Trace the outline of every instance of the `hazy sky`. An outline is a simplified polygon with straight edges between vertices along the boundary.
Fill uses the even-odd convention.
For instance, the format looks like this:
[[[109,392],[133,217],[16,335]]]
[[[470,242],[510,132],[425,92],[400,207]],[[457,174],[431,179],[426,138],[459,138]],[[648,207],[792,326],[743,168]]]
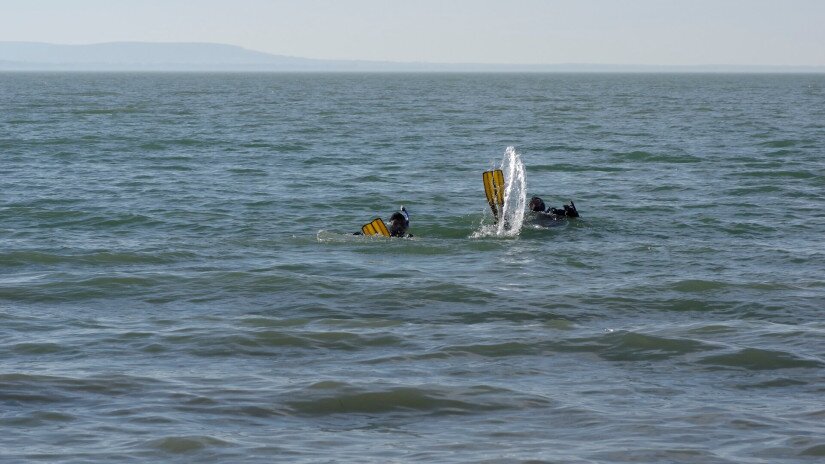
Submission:
[[[0,0],[0,41],[30,41],[77,44],[114,41],[211,42],[232,44],[269,53],[313,58],[403,61],[545,64],[566,63],[645,64],[726,64],[825,65],[825,0]]]

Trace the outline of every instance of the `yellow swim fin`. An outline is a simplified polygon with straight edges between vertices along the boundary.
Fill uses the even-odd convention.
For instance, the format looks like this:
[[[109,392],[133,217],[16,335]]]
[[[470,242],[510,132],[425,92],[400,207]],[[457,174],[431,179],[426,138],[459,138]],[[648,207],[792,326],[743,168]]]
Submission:
[[[483,174],[483,181],[485,193],[496,221],[497,222],[503,208],[504,202],[504,178],[502,170],[498,169],[497,170],[485,171]]]
[[[361,230],[364,235],[367,236],[381,235],[386,237],[390,237],[390,233],[385,224],[381,218],[376,218],[370,222],[362,226]]]

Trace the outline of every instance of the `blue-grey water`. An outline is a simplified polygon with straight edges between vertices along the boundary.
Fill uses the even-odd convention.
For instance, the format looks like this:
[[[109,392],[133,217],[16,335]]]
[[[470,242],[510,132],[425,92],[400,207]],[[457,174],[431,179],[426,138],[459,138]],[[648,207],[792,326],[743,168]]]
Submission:
[[[0,74],[0,461],[80,463],[139,462],[339,462],[776,463],[823,462],[825,444],[825,76],[815,75],[41,74]],[[557,207],[573,199],[582,218],[540,229],[528,219],[517,236],[483,234],[492,220],[482,187],[481,172],[501,164],[507,146],[514,146],[525,168],[526,191]],[[375,216],[387,217],[402,204],[410,211],[412,239],[371,239],[349,235]]]

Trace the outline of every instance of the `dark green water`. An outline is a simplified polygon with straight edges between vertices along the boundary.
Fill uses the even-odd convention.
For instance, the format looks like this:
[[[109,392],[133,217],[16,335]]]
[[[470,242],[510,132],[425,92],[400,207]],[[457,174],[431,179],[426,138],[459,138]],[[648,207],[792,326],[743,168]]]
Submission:
[[[773,463],[820,462],[825,454],[825,197],[825,75],[396,75],[0,74],[0,461],[9,462],[346,462]],[[540,195],[553,207],[573,198],[583,218],[546,230],[527,221],[517,236],[503,237],[482,233],[491,220],[482,189],[481,172],[500,164],[507,146],[515,147],[526,169],[526,195]],[[411,213],[413,239],[371,240],[348,235],[377,215],[386,218],[403,203]]]

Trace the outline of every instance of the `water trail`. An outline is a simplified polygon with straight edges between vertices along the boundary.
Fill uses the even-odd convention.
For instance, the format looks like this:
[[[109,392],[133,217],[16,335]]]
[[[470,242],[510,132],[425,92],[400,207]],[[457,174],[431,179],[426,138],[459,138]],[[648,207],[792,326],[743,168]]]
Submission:
[[[472,234],[471,238],[477,238],[487,236],[512,237],[519,235],[524,220],[526,201],[526,183],[525,168],[520,156],[513,146],[506,148],[500,167],[504,174],[505,184],[504,203],[502,213],[502,220],[496,224],[490,225],[482,224],[480,228]]]
[[[515,236],[519,234],[523,223],[526,203],[526,187],[525,170],[524,165],[514,147],[510,146],[505,150],[505,154],[501,164],[501,168],[504,173],[505,179],[505,188],[504,205],[502,214],[503,220],[498,222],[497,235],[502,236]]]

